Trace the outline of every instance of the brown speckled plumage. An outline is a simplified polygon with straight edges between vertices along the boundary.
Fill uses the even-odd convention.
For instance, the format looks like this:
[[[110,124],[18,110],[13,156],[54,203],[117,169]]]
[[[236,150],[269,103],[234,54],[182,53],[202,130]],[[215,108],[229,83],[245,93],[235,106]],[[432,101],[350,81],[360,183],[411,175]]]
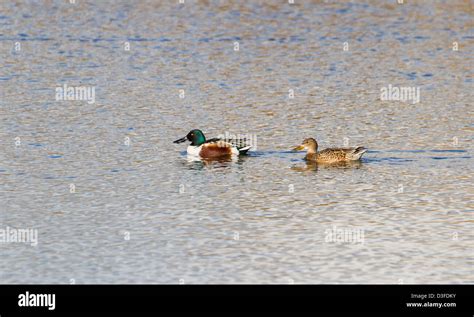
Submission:
[[[301,150],[306,149],[307,153],[305,159],[309,161],[313,161],[319,163],[332,163],[354,161],[359,160],[363,154],[368,150],[363,147],[343,148],[328,148],[318,152],[318,145],[317,141],[313,138],[306,138],[300,146],[296,147],[295,150]]]

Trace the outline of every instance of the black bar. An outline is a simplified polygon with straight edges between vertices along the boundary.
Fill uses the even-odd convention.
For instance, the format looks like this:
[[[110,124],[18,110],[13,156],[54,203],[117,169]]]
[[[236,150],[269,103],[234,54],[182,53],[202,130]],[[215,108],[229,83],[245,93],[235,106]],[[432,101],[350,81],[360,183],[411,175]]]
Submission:
[[[471,317],[474,310],[474,285],[213,285],[63,285],[0,285],[0,316],[5,317],[12,316],[18,313],[44,313],[49,314],[64,313],[145,312],[297,312],[365,312],[375,315],[381,312],[386,313],[424,315],[440,314],[454,316],[460,312]],[[26,294],[27,290],[31,294],[55,294],[55,310],[50,310],[46,307],[19,307],[19,294]],[[456,307],[407,307],[407,303],[427,303],[425,302],[448,303],[455,303]],[[438,294],[455,294],[455,298],[440,298]],[[427,298],[420,298],[424,293]],[[417,297],[411,297],[415,293]]]

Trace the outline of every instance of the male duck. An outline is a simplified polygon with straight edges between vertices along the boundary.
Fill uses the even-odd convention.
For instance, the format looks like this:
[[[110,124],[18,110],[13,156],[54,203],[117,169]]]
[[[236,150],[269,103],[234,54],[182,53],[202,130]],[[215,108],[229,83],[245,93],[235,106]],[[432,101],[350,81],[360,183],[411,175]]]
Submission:
[[[229,157],[233,155],[245,154],[252,146],[245,144],[246,139],[240,140],[233,140],[214,138],[207,140],[201,130],[195,129],[189,132],[186,136],[177,140],[173,141],[173,143],[181,143],[187,140],[191,141],[191,143],[187,148],[187,153],[191,155],[198,156],[205,158],[214,158]]]
[[[306,138],[302,144],[292,149],[297,151],[306,149],[307,153],[305,157],[306,160],[319,163],[333,163],[355,161],[359,160],[362,156],[367,150],[367,149],[363,147],[343,148],[329,148],[318,152],[318,145],[317,141],[313,138]]]

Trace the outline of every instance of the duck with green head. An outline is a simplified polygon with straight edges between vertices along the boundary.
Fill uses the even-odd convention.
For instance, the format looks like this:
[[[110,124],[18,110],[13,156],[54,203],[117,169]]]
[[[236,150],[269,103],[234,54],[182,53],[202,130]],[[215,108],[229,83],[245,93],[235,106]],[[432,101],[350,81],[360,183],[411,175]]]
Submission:
[[[302,144],[292,149],[297,151],[306,150],[307,152],[305,159],[309,161],[320,163],[335,163],[356,161],[360,159],[367,149],[363,147],[341,148],[328,148],[318,152],[318,145],[317,141],[313,138],[306,138]]]
[[[245,140],[234,140],[215,138],[207,140],[202,131],[197,129],[193,129],[186,136],[177,140],[173,141],[173,143],[180,143],[188,141],[192,142],[187,148],[187,153],[194,156],[198,156],[204,158],[212,158],[229,157],[235,155],[246,154],[251,147],[250,145],[245,144]]]

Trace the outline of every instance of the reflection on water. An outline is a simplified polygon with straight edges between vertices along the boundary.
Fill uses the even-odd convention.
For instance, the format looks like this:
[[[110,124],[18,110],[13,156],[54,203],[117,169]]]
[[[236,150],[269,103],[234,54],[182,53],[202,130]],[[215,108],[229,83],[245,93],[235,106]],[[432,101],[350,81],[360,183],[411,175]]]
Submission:
[[[303,164],[296,165],[291,167],[292,170],[299,171],[317,171],[319,165],[319,168],[345,169],[360,168],[362,165],[361,161],[338,162],[336,163],[326,164],[322,163],[318,163],[311,161],[305,161],[304,167]]]
[[[136,2],[92,1],[3,2],[0,17],[0,56],[2,63],[0,78],[0,132],[1,226],[38,229],[38,245],[1,243],[0,282],[12,283],[118,283],[204,283],[474,283],[472,266],[474,194],[472,190],[472,69],[473,41],[468,25],[473,22],[471,1],[393,3],[389,2],[298,1],[293,5],[268,1],[249,2],[209,1],[180,4],[167,1]],[[209,136],[246,134],[258,136],[258,148],[235,160],[188,160],[185,149],[171,142],[196,127]],[[304,154],[288,150],[306,137],[315,137],[322,148],[363,145],[369,149],[360,163],[337,166],[314,165],[303,160]],[[387,86],[420,88],[420,103],[380,99],[380,90]],[[56,87],[94,87],[95,104],[82,100],[55,101]],[[326,239],[326,232],[334,228],[361,233],[364,239],[355,243]]]
[[[232,163],[238,162],[239,158],[235,157],[208,158],[204,159],[196,156],[188,155],[187,157],[186,166],[191,169],[195,169],[212,168],[230,168],[232,165]]]

